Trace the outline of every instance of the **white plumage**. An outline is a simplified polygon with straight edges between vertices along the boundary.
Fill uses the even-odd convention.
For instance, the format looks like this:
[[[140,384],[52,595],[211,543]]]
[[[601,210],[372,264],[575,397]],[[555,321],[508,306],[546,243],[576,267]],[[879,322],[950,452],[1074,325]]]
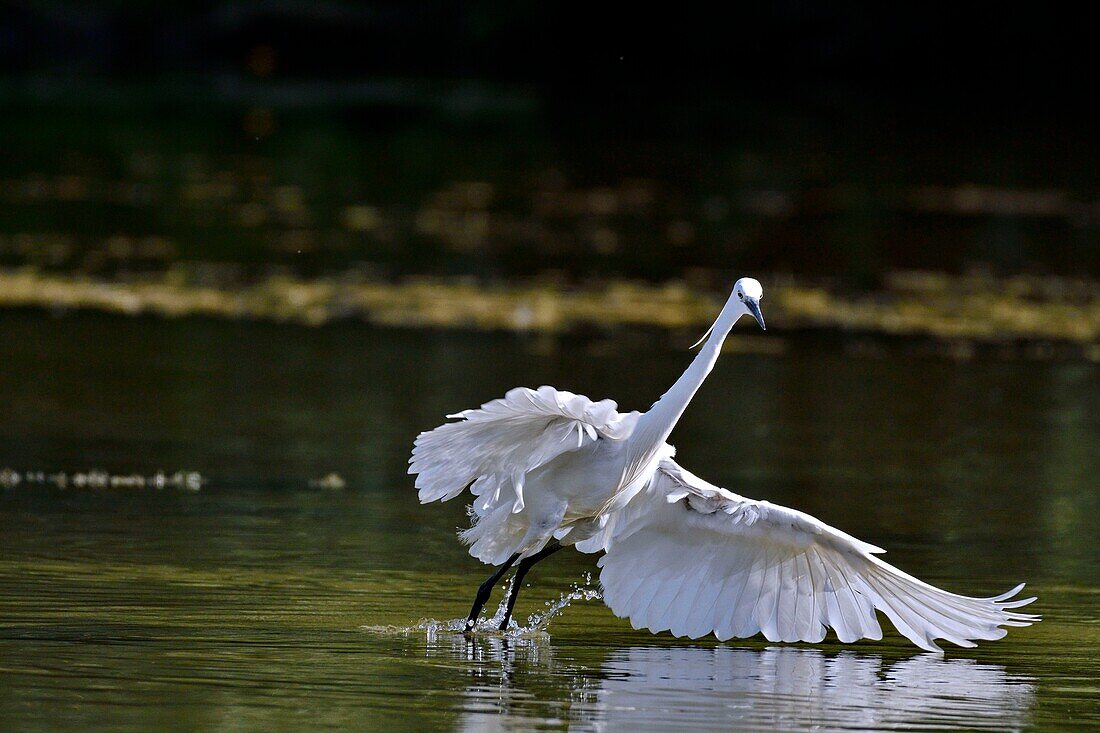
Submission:
[[[474,524],[461,535],[475,558],[502,567],[480,590],[469,620],[471,628],[495,581],[518,559],[519,574],[560,545],[573,545],[582,552],[606,552],[599,562],[605,602],[616,615],[629,618],[634,627],[695,638],[711,634],[722,640],[762,633],[769,641],[822,641],[830,627],[843,642],[882,637],[875,610],[883,612],[901,633],[923,649],[939,650],[935,638],[964,646],[1005,636],[1005,626],[1027,626],[1039,617],[1014,611],[1035,599],[1010,600],[1023,586],[993,598],[973,598],[950,593],[918,580],[875,557],[885,551],[837,530],[802,512],[740,496],[706,482],[676,464],[667,437],[718,358],[725,337],[740,315],[751,314],[762,324],[759,283],[749,278],[739,280],[696,359],[669,391],[645,413],[619,413],[611,399],[598,402],[550,387],[512,389],[505,397],[448,417],[459,419],[418,436],[410,462],[421,502],[452,499],[470,488]]]
[[[409,472],[417,474],[416,484],[421,503],[456,498],[467,486],[475,498],[471,505],[475,523],[461,535],[475,558],[497,566],[517,552],[540,549],[558,528],[569,508],[563,501],[553,501],[559,492],[551,493],[554,480],[569,480],[560,474],[570,459],[605,452],[605,445],[621,445],[632,432],[639,413],[618,414],[613,400],[593,402],[586,397],[544,386],[537,389],[513,388],[505,397],[448,417],[461,419],[420,435],[415,441]],[[548,509],[561,511],[554,526],[538,515]],[[527,507],[528,483],[542,490],[533,497],[535,507]],[[555,460],[567,455],[556,467]],[[553,478],[547,481],[547,467]]]
[[[594,402],[583,396],[544,385],[537,390],[520,387],[510,390],[504,398],[491,401],[476,409],[466,410],[446,417],[461,420],[422,434],[415,441],[411,464],[419,476],[416,482],[421,503],[455,498],[466,485],[454,481],[463,477],[475,496],[486,495],[485,506],[495,505],[504,497],[513,501],[513,513],[524,508],[523,488],[526,475],[566,452],[577,450],[600,438],[621,440],[630,434],[639,413],[620,415],[613,400]]]
[[[663,460],[646,490],[633,501],[644,504],[643,520],[612,541],[600,564],[605,603],[618,615],[630,618],[633,626],[697,639],[712,632],[719,640],[763,634],[769,641],[822,641],[830,626],[842,642],[883,638],[874,609],[881,610],[901,633],[923,649],[939,650],[933,639],[942,638],[964,647],[974,646],[973,640],[999,639],[1007,632],[1000,626],[1026,626],[1037,617],[1011,611],[1035,599],[1009,601],[1023,586],[993,598],[971,598],[950,593],[920,581],[874,556],[885,551],[841,532],[804,513],[766,502],[747,499],[705,482],[670,460]]]

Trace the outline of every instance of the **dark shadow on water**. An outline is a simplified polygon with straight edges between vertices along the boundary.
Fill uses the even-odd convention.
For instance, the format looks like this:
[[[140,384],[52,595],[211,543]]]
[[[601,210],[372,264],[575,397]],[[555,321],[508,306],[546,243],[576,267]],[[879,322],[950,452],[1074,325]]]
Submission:
[[[966,659],[946,659],[934,654],[919,654],[895,661],[852,651],[828,652],[800,647],[737,648],[733,647],[637,646],[612,650],[597,670],[589,670],[566,659],[569,649],[552,646],[548,639],[466,638],[456,633],[429,638],[427,656],[466,662],[471,676],[462,707],[461,730],[519,730],[547,714],[534,703],[550,689],[565,688],[554,697],[564,703],[561,716],[574,728],[603,730],[744,729],[748,730],[861,729],[865,730],[918,729],[1018,730],[1028,725],[1036,691],[1032,678],[1009,674],[1003,666]]]

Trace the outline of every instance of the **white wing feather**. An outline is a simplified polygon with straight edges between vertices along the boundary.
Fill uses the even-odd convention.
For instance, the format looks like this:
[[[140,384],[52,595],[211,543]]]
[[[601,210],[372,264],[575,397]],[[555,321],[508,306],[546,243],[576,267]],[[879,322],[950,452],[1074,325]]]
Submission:
[[[513,514],[524,508],[523,486],[526,474],[566,452],[578,449],[600,438],[619,440],[629,437],[639,413],[619,414],[613,400],[593,402],[584,396],[542,385],[538,390],[520,387],[508,391],[504,398],[491,401],[478,408],[447,416],[459,420],[420,434],[415,442],[408,472],[417,475],[415,483],[421,503],[455,498],[468,486],[480,499],[473,507],[481,517],[504,502],[511,502]]]
[[[762,634],[770,641],[822,641],[830,626],[842,642],[883,638],[875,610],[882,611],[901,633],[923,649],[941,651],[934,640],[940,637],[963,647],[974,646],[973,640],[999,639],[1005,635],[1004,626],[1027,626],[1039,617],[1014,611],[1036,599],[1010,600],[1023,586],[993,598],[972,598],[951,593],[922,582],[874,556],[884,551],[835,529],[804,513],[766,502],[747,499],[706,482],[667,459],[661,463],[649,485],[624,510],[632,519],[619,524],[620,532],[606,541],[607,553],[599,562],[605,602],[617,616],[630,618],[632,626],[697,638],[713,632],[720,640]]]

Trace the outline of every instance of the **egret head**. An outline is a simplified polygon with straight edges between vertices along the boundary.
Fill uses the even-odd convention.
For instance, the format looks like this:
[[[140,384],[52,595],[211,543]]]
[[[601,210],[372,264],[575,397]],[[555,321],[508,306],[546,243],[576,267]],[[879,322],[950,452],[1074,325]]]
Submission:
[[[766,330],[763,316],[760,307],[760,301],[763,296],[762,286],[755,278],[740,278],[736,283],[728,301],[715,321],[691,348],[694,348],[706,340],[720,323],[724,324],[721,333],[723,339],[736,321],[743,315],[751,315],[758,323],[762,329]]]
[[[761,284],[754,278],[745,277],[740,279],[735,283],[732,297],[737,299],[743,307],[745,313],[753,316],[760,326],[762,330],[766,330],[765,323],[760,307],[760,301],[764,295]]]

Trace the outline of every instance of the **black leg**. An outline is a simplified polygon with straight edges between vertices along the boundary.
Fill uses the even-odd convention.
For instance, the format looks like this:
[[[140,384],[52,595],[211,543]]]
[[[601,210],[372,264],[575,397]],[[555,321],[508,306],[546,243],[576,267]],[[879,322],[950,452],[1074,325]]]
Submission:
[[[476,595],[473,606],[465,625],[465,632],[470,632],[476,624],[478,616],[491,595],[492,590],[504,574],[508,571],[518,558],[520,554],[516,553],[511,556],[501,567],[480,586]]]
[[[507,630],[510,619],[525,575],[532,566],[561,549],[562,545],[556,540],[552,541],[541,551],[520,561],[515,574],[508,599],[505,614],[499,627],[502,631]]]

